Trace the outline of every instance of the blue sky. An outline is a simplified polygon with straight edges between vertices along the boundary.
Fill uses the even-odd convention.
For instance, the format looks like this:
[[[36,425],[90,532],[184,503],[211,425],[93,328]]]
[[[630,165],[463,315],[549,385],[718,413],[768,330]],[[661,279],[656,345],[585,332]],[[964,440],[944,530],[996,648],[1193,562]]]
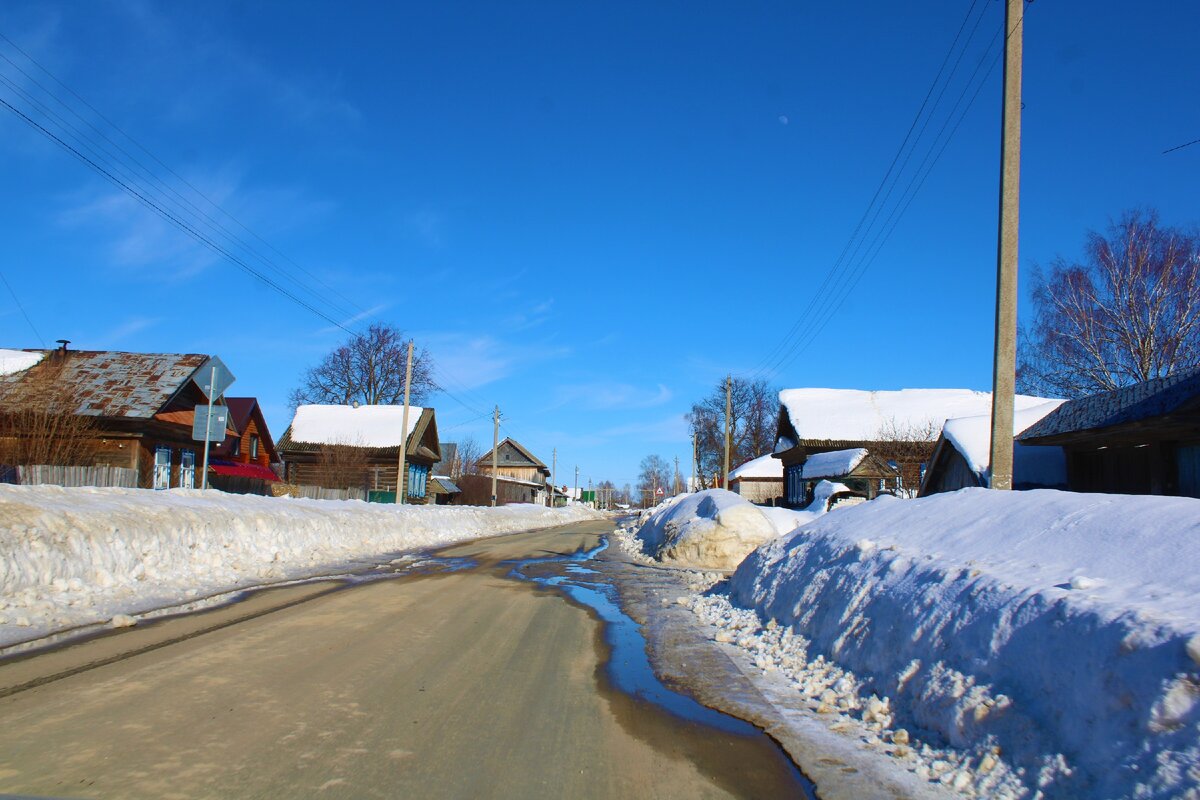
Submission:
[[[431,350],[451,394],[435,397],[444,441],[470,436],[490,446],[492,404],[505,413],[504,429],[548,462],[557,447],[560,480],[634,482],[639,460],[650,453],[690,460],[684,412],[728,373],[768,376],[778,385],[868,388],[945,387],[990,388],[999,146],[999,67],[965,84],[1002,25],[1003,4],[994,0],[893,3],[437,3],[17,2],[0,7],[0,31],[159,159],[271,245],[272,278],[349,328],[376,319],[403,327]],[[301,374],[346,335],[181,234],[0,106],[2,272],[13,293],[0,286],[0,346],[31,347],[68,337],[76,348],[218,353],[239,377],[232,393],[258,396],[277,436],[290,420],[286,396]],[[1200,8],[1194,3],[1038,2],[1026,17],[1021,242],[1022,278],[1037,263],[1078,255],[1084,234],[1134,206],[1156,206],[1168,224],[1196,225],[1200,145],[1163,155],[1167,148],[1200,138],[1194,39]],[[964,19],[973,36],[907,167],[914,172],[939,130],[955,133],[898,223],[873,260],[862,257],[817,295],[876,191]],[[0,97],[38,116],[14,88],[37,91],[11,64],[0,59]],[[117,135],[0,39],[0,50],[116,139]],[[768,357],[796,324],[806,346],[774,365]],[[958,126],[947,114],[958,96],[975,99]],[[910,183],[903,171],[879,229]]]

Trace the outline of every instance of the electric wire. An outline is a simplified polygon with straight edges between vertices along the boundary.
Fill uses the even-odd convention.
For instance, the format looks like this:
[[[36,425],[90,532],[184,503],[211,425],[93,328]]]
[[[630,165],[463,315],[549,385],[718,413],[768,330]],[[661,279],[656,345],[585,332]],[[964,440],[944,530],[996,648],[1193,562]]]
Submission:
[[[20,300],[2,272],[0,272],[0,282],[3,282],[17,307],[37,339],[42,346],[42,349],[46,349],[46,342],[39,332],[29,316]]]

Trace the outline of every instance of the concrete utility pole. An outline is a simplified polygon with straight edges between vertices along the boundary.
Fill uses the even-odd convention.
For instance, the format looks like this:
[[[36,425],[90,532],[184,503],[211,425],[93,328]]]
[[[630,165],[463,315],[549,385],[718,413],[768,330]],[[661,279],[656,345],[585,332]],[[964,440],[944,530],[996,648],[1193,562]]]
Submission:
[[[579,490],[579,468],[576,464],[575,469],[574,492],[573,500],[577,503],[580,499]]]
[[[1015,375],[1020,155],[1022,58],[1024,0],[1006,0],[1005,27],[1006,34],[1003,91],[1001,173],[993,391],[992,397],[991,464],[990,488],[1008,490],[1012,487],[1014,393]]]
[[[498,461],[498,446],[499,442],[498,437],[500,412],[497,404],[494,409],[494,443],[492,453],[492,471],[491,494],[491,506],[496,508],[497,502],[497,483]]]
[[[556,448],[553,449],[550,489],[550,508],[554,508],[555,488],[554,479],[555,481],[557,453]]]
[[[726,387],[725,433],[725,440],[723,484],[723,488],[728,489],[728,476],[730,469],[731,429],[731,415],[732,411],[731,402],[731,376],[727,376]]]
[[[691,492],[697,490],[697,472],[698,450],[698,443],[696,435],[692,434],[692,460],[691,475],[689,481],[688,491]]]
[[[411,377],[413,352],[413,340],[410,339],[407,348],[407,358],[405,378],[402,420],[402,431],[398,467],[398,478],[396,496],[396,504],[402,504],[406,501],[405,478],[407,444]]]

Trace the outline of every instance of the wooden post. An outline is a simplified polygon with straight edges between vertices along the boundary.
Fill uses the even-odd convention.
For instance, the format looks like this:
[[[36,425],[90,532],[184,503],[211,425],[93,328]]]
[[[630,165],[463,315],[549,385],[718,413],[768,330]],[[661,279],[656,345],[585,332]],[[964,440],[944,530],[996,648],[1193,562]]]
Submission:
[[[408,423],[413,350],[413,342],[410,338],[407,349],[407,356],[402,419],[402,432],[398,468],[398,477],[396,503],[403,504],[406,500],[405,476],[406,462],[406,453],[408,437]]]

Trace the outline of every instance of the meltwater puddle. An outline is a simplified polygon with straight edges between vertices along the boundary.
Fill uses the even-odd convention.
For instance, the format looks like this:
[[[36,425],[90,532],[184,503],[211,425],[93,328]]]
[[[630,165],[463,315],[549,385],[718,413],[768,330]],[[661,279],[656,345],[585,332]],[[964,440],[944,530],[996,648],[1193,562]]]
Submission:
[[[609,547],[606,536],[596,548],[567,555],[534,558],[504,562],[511,565],[510,577],[555,589],[594,611],[604,623],[604,636],[612,651],[605,667],[608,678],[617,689],[631,696],[659,707],[680,720],[695,723],[736,736],[763,740],[778,751],[798,795],[808,798],[816,798],[813,785],[782,752],[781,748],[760,729],[743,720],[708,707],[687,696],[666,687],[654,673],[640,625],[621,610],[616,588],[603,577],[602,573],[585,565]]]

